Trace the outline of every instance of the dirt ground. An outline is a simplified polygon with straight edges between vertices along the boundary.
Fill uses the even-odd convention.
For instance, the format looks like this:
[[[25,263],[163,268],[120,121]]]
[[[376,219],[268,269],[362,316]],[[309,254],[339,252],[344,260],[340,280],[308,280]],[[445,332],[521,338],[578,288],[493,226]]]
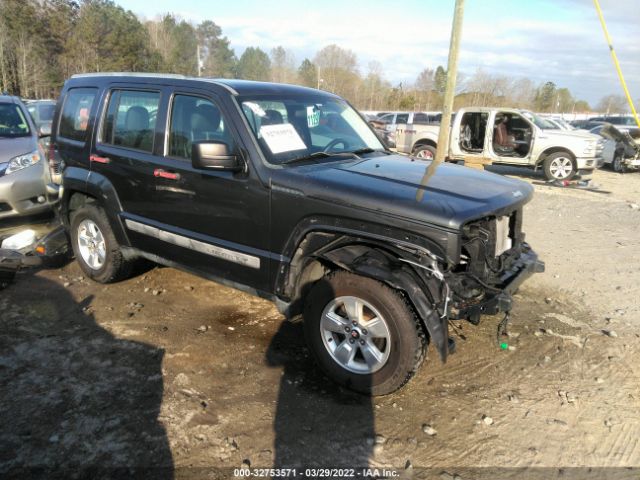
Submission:
[[[103,286],[87,280],[74,262],[60,269],[20,273],[12,286],[0,292],[0,477],[24,478],[23,466],[45,478],[127,478],[132,475],[153,478],[231,478],[235,467],[388,467],[404,478],[637,478],[640,473],[640,235],[640,174],[618,175],[603,169],[592,180],[611,194],[536,186],[535,199],[524,209],[527,238],[546,263],[547,270],[528,281],[518,292],[509,328],[509,350],[501,350],[494,341],[499,317],[485,317],[479,326],[458,322],[451,328],[458,350],[443,366],[432,349],[419,374],[402,390],[392,395],[370,399],[336,387],[318,372],[303,344],[300,325],[287,324],[270,303],[173,269],[156,267],[118,284]],[[494,170],[529,181],[542,180],[537,174],[497,166]]]

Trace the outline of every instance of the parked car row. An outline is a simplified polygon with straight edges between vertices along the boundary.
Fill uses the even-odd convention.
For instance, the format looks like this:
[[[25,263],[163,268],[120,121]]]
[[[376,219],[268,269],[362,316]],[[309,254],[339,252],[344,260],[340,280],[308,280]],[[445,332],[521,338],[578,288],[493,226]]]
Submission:
[[[602,165],[602,151],[605,142],[597,136],[586,132],[562,129],[556,124],[529,111],[516,109],[479,107],[460,109],[453,118],[449,145],[445,146],[447,158],[451,160],[489,159],[492,163],[522,166],[543,170],[548,180],[569,180],[579,173],[588,174]],[[397,151],[427,159],[433,158],[438,147],[439,125],[405,125],[397,127],[395,140]]]

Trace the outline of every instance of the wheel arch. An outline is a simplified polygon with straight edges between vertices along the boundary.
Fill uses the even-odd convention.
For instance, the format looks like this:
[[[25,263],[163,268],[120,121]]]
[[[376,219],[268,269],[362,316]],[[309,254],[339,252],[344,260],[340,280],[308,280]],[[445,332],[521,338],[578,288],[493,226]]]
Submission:
[[[300,243],[292,258],[286,280],[285,291],[291,300],[285,313],[291,318],[301,314],[306,296],[314,284],[331,271],[342,270],[377,280],[395,290],[399,290],[407,299],[421,321],[422,325],[439,352],[442,360],[446,361],[448,350],[448,328],[446,316],[441,316],[438,307],[445,303],[442,284],[433,276],[409,263],[414,261],[408,259],[411,255],[393,245],[369,238],[362,238],[331,232],[312,231],[308,233]]]
[[[432,146],[432,147],[437,149],[437,141],[431,138],[427,137],[423,137],[415,142],[414,143],[411,150],[411,153],[415,152],[415,150],[421,146]]]
[[[577,156],[568,148],[563,146],[556,146],[545,149],[540,155],[535,165],[539,165],[543,164],[546,159],[551,155],[557,153],[565,153],[569,155],[575,164]]]
[[[60,204],[60,217],[66,228],[70,228],[70,216],[72,212],[88,203],[94,203],[104,209],[117,241],[121,246],[130,246],[126,231],[119,215],[122,211],[122,207],[115,189],[111,182],[103,175],[77,168],[66,168],[64,174],[64,194]]]

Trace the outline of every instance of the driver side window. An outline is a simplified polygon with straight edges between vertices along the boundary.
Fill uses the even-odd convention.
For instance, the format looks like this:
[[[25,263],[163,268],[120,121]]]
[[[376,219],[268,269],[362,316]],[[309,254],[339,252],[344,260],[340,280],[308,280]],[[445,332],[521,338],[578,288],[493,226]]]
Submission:
[[[212,141],[226,143],[232,152],[235,148],[233,138],[227,128],[222,114],[218,106],[209,100],[199,97],[187,95],[175,95],[172,101],[168,152],[168,156],[190,160],[193,143],[200,141]]]

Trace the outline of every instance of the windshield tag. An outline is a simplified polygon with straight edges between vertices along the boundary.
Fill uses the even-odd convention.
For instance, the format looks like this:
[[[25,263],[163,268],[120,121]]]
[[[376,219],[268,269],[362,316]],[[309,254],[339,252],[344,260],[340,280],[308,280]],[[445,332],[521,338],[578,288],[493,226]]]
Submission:
[[[307,109],[307,124],[309,128],[317,127],[320,123],[320,110],[319,110],[314,106],[308,106]]]
[[[307,148],[298,133],[292,125],[288,123],[283,124],[269,125],[264,125],[260,128],[260,132],[270,150],[274,154],[298,150],[303,150]]]

